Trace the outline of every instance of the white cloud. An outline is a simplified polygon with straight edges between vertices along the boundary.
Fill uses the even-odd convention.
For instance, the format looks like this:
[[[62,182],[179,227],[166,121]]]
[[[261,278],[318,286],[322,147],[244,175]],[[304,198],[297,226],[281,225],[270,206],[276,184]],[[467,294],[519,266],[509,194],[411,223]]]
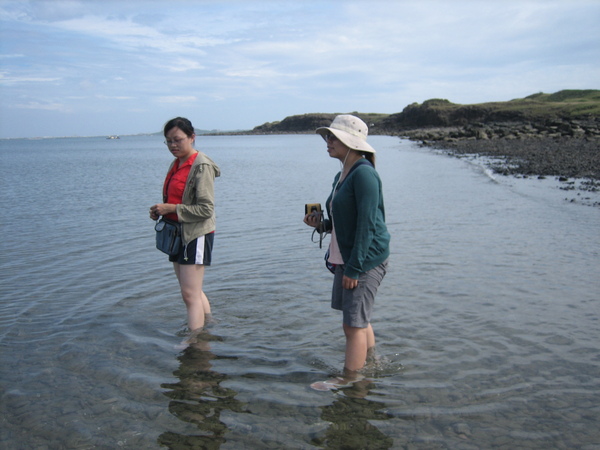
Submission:
[[[157,100],[160,103],[170,103],[174,104],[183,103],[193,103],[197,101],[197,98],[194,96],[169,96],[167,97],[158,97]]]
[[[173,58],[173,60],[167,64],[161,62],[157,63],[158,66],[162,66],[165,70],[173,72],[178,72],[197,71],[201,70],[206,67],[199,62],[195,60],[184,58]]]
[[[600,14],[600,2],[593,0],[498,0],[340,1],[336,0],[276,1],[101,1],[0,1],[0,7],[1,74],[1,117],[19,124],[16,104],[50,108],[63,101],[84,120],[88,111],[97,111],[90,123],[101,126],[100,111],[122,116],[123,123],[134,124],[126,115],[134,100],[139,111],[135,132],[145,130],[144,122],[152,115],[157,123],[180,108],[203,117],[208,128],[237,129],[280,118],[278,114],[365,109],[374,112],[399,112],[406,104],[439,96],[458,103],[476,103],[491,100],[507,100],[535,92],[574,88],[597,88],[600,56],[600,28],[595,23]],[[252,107],[252,116],[237,113]],[[166,109],[152,107],[158,102]]]
[[[61,103],[54,103],[38,102],[32,101],[25,104],[15,104],[14,106],[19,109],[40,110],[50,111],[71,112],[71,108],[70,108],[65,105]]]
[[[11,75],[6,72],[0,72],[0,85],[12,85],[24,83],[44,83],[55,82],[60,80],[60,78],[54,77],[45,77],[26,75],[28,76],[23,76]]]
[[[106,100],[130,100],[134,99],[134,97],[128,96],[110,96],[99,94],[98,93],[95,97],[99,99]]]

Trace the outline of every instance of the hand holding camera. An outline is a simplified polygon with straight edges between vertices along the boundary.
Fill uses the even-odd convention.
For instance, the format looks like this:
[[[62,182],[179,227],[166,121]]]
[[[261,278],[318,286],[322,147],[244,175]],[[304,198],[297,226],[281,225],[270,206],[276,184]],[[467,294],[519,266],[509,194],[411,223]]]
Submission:
[[[312,204],[305,204],[305,212],[304,223],[314,228],[313,233],[313,237],[311,238],[315,243],[314,237],[315,233],[319,233],[319,245],[322,249],[322,242],[324,237],[327,233],[324,228],[323,217],[323,212],[320,203],[314,203]]]
[[[323,214],[322,211],[321,206],[318,202],[313,204],[305,204],[305,212],[304,223],[315,228],[320,228],[322,221]]]

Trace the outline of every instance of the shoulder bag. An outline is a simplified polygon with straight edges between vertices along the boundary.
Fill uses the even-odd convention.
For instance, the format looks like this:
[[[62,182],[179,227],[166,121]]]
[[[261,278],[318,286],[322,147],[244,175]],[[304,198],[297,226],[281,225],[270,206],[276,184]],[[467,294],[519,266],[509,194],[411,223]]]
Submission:
[[[177,255],[179,253],[182,243],[181,224],[165,218],[161,217],[157,222],[155,226],[156,236],[156,245],[157,249],[168,255],[173,256]]]

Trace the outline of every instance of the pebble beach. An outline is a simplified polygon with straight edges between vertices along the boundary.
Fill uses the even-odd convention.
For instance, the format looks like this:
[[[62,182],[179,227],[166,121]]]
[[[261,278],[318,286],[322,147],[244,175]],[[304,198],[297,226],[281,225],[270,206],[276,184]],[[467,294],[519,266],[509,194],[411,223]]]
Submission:
[[[493,167],[495,172],[506,175],[539,176],[537,177],[555,176],[563,179],[574,178],[584,178],[589,179],[588,186],[592,189],[598,189],[600,181],[600,141],[581,138],[552,138],[543,137],[524,139],[459,140],[434,143],[435,148],[446,150],[455,155],[476,154],[490,157],[505,163],[496,163]]]

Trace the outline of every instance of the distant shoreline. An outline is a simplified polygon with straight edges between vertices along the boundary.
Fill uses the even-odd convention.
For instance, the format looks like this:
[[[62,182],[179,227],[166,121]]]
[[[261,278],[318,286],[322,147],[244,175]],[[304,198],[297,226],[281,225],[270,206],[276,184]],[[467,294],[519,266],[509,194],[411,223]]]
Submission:
[[[564,90],[551,94],[537,93],[527,97],[506,102],[492,102],[469,105],[454,104],[444,99],[430,99],[421,104],[415,103],[408,105],[398,114],[384,114],[351,112],[369,124],[369,135],[384,135],[397,136],[418,142],[422,145],[446,151],[457,156],[468,154],[478,154],[494,158],[493,171],[507,175],[570,178],[583,178],[591,181],[585,185],[590,190],[598,190],[600,178],[600,90]],[[279,134],[312,132],[320,126],[328,126],[337,114],[321,113],[312,113],[287,117],[282,120],[257,126],[249,134]]]
[[[464,136],[455,126],[454,128],[428,128],[409,130],[402,132],[378,132],[370,135],[384,135],[410,140],[421,146],[441,151],[454,156],[477,155],[491,158],[490,167],[496,174],[537,178],[555,177],[566,183],[570,178],[587,180],[580,186],[587,191],[600,192],[600,137],[588,137],[564,135],[551,137],[537,134],[515,137],[476,138]],[[313,134],[315,130],[286,132],[280,131],[260,132],[250,130],[246,131],[220,132],[210,132],[197,135],[200,139],[204,136],[300,135]],[[7,138],[1,140],[25,139],[29,140],[79,138],[105,138],[104,136],[82,137],[75,136],[71,137],[25,138]],[[122,135],[122,137],[152,135],[146,133],[133,135]]]
[[[548,136],[533,134],[516,138],[514,136],[490,139],[480,139],[468,137],[461,137],[426,139],[425,135],[431,137],[432,132],[440,134],[456,134],[456,128],[443,130],[421,129],[407,131],[403,133],[379,133],[375,134],[393,136],[418,142],[421,146],[439,150],[458,157],[466,155],[479,155],[494,158],[494,162],[491,167],[497,174],[541,178],[554,176],[563,181],[573,178],[589,179],[584,188],[591,191],[600,191],[600,138],[592,138],[572,136]],[[311,134],[315,131],[295,132],[257,132],[211,133],[207,135],[262,135]]]
[[[467,105],[454,104],[444,99],[430,99],[421,104],[413,103],[407,106],[398,114],[346,112],[359,117],[369,125],[369,135],[386,135],[409,139],[427,147],[444,151],[459,157],[463,155],[480,155],[492,158],[491,167],[496,173],[527,177],[557,177],[562,181],[574,178],[586,180],[582,188],[592,191],[600,191],[600,90],[564,90],[551,94],[537,93],[524,98],[507,101]],[[248,130],[235,130],[225,131],[196,129],[196,136],[219,136],[313,134],[315,129],[329,125],[338,113],[309,113],[285,117],[282,121],[268,122]],[[161,135],[161,132],[132,135]]]

